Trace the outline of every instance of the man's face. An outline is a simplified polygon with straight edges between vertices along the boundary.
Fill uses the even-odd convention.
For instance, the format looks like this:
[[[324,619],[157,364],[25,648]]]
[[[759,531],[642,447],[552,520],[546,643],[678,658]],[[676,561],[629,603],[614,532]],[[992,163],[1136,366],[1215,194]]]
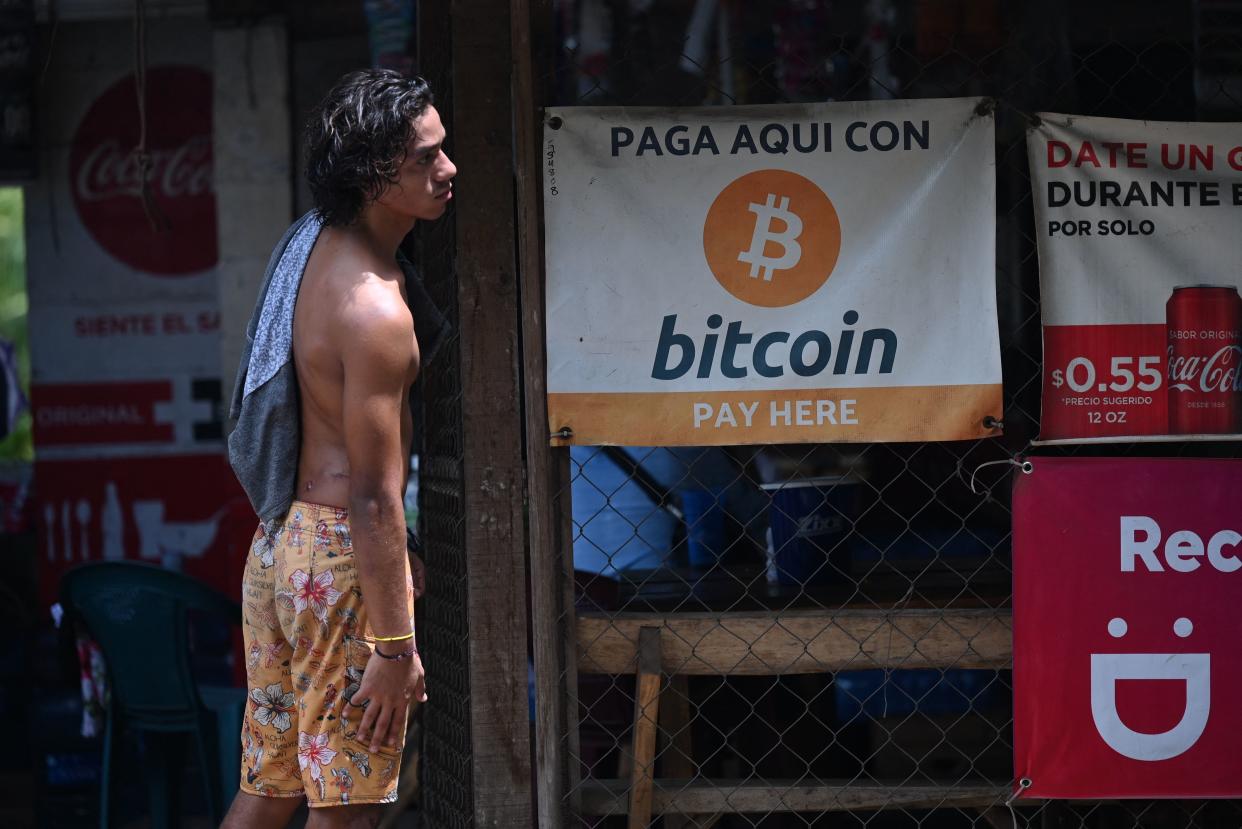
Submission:
[[[435,107],[428,107],[422,116],[414,122],[413,135],[407,148],[407,154],[398,171],[398,180],[386,188],[375,201],[379,204],[414,220],[434,220],[443,215],[452,196],[452,181],[457,169],[442,149],[446,133]]]

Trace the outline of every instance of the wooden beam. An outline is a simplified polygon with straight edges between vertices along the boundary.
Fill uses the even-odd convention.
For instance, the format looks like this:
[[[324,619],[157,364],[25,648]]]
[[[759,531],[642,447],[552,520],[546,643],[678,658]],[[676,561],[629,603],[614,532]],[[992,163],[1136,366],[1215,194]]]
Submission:
[[[636,677],[635,709],[632,733],[632,751],[633,763],[629,790],[628,829],[647,829],[651,820],[658,715],[661,685],[660,660],[661,637],[659,628],[645,627],[639,631],[638,662]]]
[[[870,610],[809,610],[721,613],[649,614],[644,613],[580,614],[577,621],[578,660],[583,673],[624,674],[633,669],[640,628],[653,626],[661,629],[662,670],[668,674],[705,675],[777,675],[874,668],[912,668],[945,667],[987,669],[1008,668],[1012,662],[1012,620],[1010,610],[976,609],[909,609],[898,611]]]
[[[868,784],[845,780],[833,782],[809,783],[795,781],[673,780],[656,780],[652,800],[653,814],[690,814],[794,812],[865,811],[891,809],[982,808],[1004,802],[1010,789],[1004,784],[902,785]],[[586,781],[583,785],[583,814],[594,816],[625,814],[629,807],[629,780]]]
[[[519,376],[519,323],[514,184],[511,34],[509,8],[488,0],[451,0],[452,122],[449,128],[458,175],[455,181],[456,261],[461,365],[463,511],[460,518],[465,541],[469,695],[473,824],[482,827],[524,827],[532,824],[532,781],[529,744],[526,596],[523,416]]]

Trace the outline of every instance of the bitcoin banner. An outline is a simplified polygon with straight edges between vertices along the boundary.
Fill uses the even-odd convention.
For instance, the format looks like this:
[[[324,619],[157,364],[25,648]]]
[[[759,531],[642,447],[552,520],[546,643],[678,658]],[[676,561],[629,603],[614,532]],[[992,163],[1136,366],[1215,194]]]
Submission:
[[[708,445],[756,443],[963,440],[995,435],[1002,405],[995,285],[995,206],[993,120],[977,98],[695,109],[571,108],[550,110],[543,135],[549,426],[555,444]]]
[[[1238,124],[1165,123],[1044,114],[1028,135],[1042,288],[1044,359],[1043,406],[1040,435],[1043,440],[1203,439],[1242,438],[1242,269],[1242,223],[1242,142]]]

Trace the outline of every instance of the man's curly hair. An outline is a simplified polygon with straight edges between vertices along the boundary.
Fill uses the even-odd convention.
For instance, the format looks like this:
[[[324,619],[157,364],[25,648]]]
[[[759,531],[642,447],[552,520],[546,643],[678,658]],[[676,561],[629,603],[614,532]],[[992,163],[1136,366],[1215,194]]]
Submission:
[[[308,122],[304,134],[306,174],[317,214],[327,225],[342,226],[354,223],[367,205],[377,198],[387,185],[396,181],[414,131],[414,122],[433,104],[433,94],[427,82],[420,77],[408,78],[392,70],[371,69],[353,72],[343,77],[322,101]]]

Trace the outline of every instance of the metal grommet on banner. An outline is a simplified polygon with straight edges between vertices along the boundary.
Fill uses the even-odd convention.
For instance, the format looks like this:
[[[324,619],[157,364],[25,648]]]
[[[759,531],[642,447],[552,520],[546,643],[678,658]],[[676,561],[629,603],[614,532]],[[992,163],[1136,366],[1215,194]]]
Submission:
[[[1019,467],[1024,474],[1031,474],[1035,468],[1033,463],[1029,460],[1023,460]]]
[[[554,116],[547,120],[548,127],[554,130],[559,130],[563,124],[563,119],[559,116]]]
[[[557,431],[550,434],[549,437],[550,440],[567,440],[572,439],[574,433],[570,427],[563,427]]]
[[[985,429],[1004,429],[1004,422],[990,415],[983,418],[982,424]]]

